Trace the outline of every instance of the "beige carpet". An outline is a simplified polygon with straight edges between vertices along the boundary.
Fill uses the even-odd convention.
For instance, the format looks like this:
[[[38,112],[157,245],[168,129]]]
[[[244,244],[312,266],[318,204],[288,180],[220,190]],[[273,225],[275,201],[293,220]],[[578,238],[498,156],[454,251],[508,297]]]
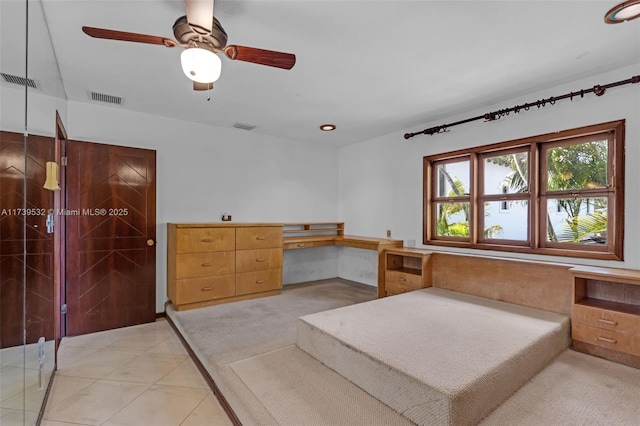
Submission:
[[[167,306],[167,315],[171,318],[223,393],[244,425],[287,425],[296,426],[301,423],[286,423],[287,419],[307,417],[312,411],[318,414],[314,424],[341,425],[346,423],[334,423],[328,420],[339,418],[346,412],[356,411],[363,414],[361,424],[403,424],[407,421],[398,414],[293,346],[296,340],[296,319],[301,316],[376,299],[376,288],[343,280],[335,279],[316,283],[286,286],[281,295],[179,312]],[[248,360],[262,365],[260,356],[290,346],[300,359],[306,359],[307,364],[315,364],[317,369],[323,371],[330,383],[341,383],[343,387],[353,390],[353,396],[348,400],[344,400],[332,410],[321,409],[315,404],[323,399],[319,397],[328,388],[300,387],[300,400],[307,403],[285,404],[288,413],[279,412],[277,405],[270,404],[264,400],[264,394],[255,390],[255,381],[245,382],[232,367],[241,368],[233,361]],[[290,372],[280,376],[287,386],[271,382],[265,383],[274,393],[289,386],[287,379],[303,382],[304,367],[292,368],[298,364],[290,362],[292,357],[270,357],[271,363],[267,368]],[[379,418],[386,419],[380,423]]]
[[[381,425],[411,425],[411,422],[374,398],[340,375],[327,368],[306,353],[293,346],[289,346],[282,349],[232,363],[230,366],[242,381],[251,391],[273,417],[278,425]]]
[[[375,298],[375,289],[351,284],[340,279],[309,285],[286,286],[283,295],[175,313],[168,305],[167,312],[216,382],[244,425],[304,425],[308,424],[344,426],[376,424],[401,425],[407,420],[398,415],[392,420],[394,413],[359,389],[346,383],[335,385],[341,377],[295,347],[297,317]],[[567,350],[501,406],[486,418],[483,425],[619,425],[640,426],[638,408],[640,404],[640,370]],[[351,413],[372,413],[352,422]],[[327,408],[329,402],[336,403],[332,410]]]
[[[482,422],[481,426],[541,426],[545,425],[562,426],[640,426],[640,370],[567,349],[555,360]]]
[[[475,425],[529,380],[569,345],[569,318],[562,315],[436,288],[427,289],[309,315],[299,318],[297,343],[300,348],[417,424]]]

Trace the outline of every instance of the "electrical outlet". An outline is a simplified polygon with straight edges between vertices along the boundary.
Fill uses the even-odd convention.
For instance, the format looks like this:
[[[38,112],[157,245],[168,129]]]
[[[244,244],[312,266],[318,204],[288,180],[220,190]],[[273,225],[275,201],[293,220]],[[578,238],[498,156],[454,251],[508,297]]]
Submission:
[[[410,239],[406,240],[406,246],[409,247],[415,247],[416,245],[416,240],[414,239]]]
[[[391,238],[391,230],[387,230],[386,233],[387,238]]]

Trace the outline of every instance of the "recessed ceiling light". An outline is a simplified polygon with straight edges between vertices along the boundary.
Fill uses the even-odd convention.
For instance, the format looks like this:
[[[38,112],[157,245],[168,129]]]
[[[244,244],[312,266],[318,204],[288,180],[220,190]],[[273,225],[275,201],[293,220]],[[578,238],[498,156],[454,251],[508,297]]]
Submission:
[[[332,124],[324,124],[320,126],[320,129],[323,131],[332,131],[336,129],[336,125]]]
[[[630,0],[619,4],[608,11],[605,15],[605,22],[609,24],[614,24],[635,19],[640,17],[640,0]]]

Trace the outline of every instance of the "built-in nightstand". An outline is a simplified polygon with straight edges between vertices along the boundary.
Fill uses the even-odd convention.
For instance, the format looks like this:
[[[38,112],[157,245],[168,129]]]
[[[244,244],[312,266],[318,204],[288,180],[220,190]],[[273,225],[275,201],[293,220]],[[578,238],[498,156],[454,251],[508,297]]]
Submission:
[[[611,360],[640,368],[640,271],[631,270],[591,267],[577,267],[572,269],[574,280],[572,315],[572,336],[574,349]]]
[[[431,252],[425,250],[406,248],[399,248],[397,249],[386,249],[384,256],[384,288],[381,294],[388,296],[407,292],[431,286],[431,267],[430,258]]]

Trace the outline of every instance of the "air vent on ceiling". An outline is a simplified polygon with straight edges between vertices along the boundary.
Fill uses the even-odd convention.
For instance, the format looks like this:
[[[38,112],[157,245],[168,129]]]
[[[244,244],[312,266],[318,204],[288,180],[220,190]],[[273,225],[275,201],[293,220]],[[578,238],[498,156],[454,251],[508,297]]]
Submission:
[[[256,127],[255,125],[240,123],[235,123],[233,127],[244,130],[252,130]]]
[[[23,86],[27,86],[33,88],[38,88],[36,83],[34,80],[26,78],[8,74],[2,73],[0,73],[5,81],[6,82]]]
[[[101,102],[120,105],[121,103],[122,105],[122,98],[118,96],[116,96],[105,94],[95,92],[91,91],[90,94],[91,100]]]

